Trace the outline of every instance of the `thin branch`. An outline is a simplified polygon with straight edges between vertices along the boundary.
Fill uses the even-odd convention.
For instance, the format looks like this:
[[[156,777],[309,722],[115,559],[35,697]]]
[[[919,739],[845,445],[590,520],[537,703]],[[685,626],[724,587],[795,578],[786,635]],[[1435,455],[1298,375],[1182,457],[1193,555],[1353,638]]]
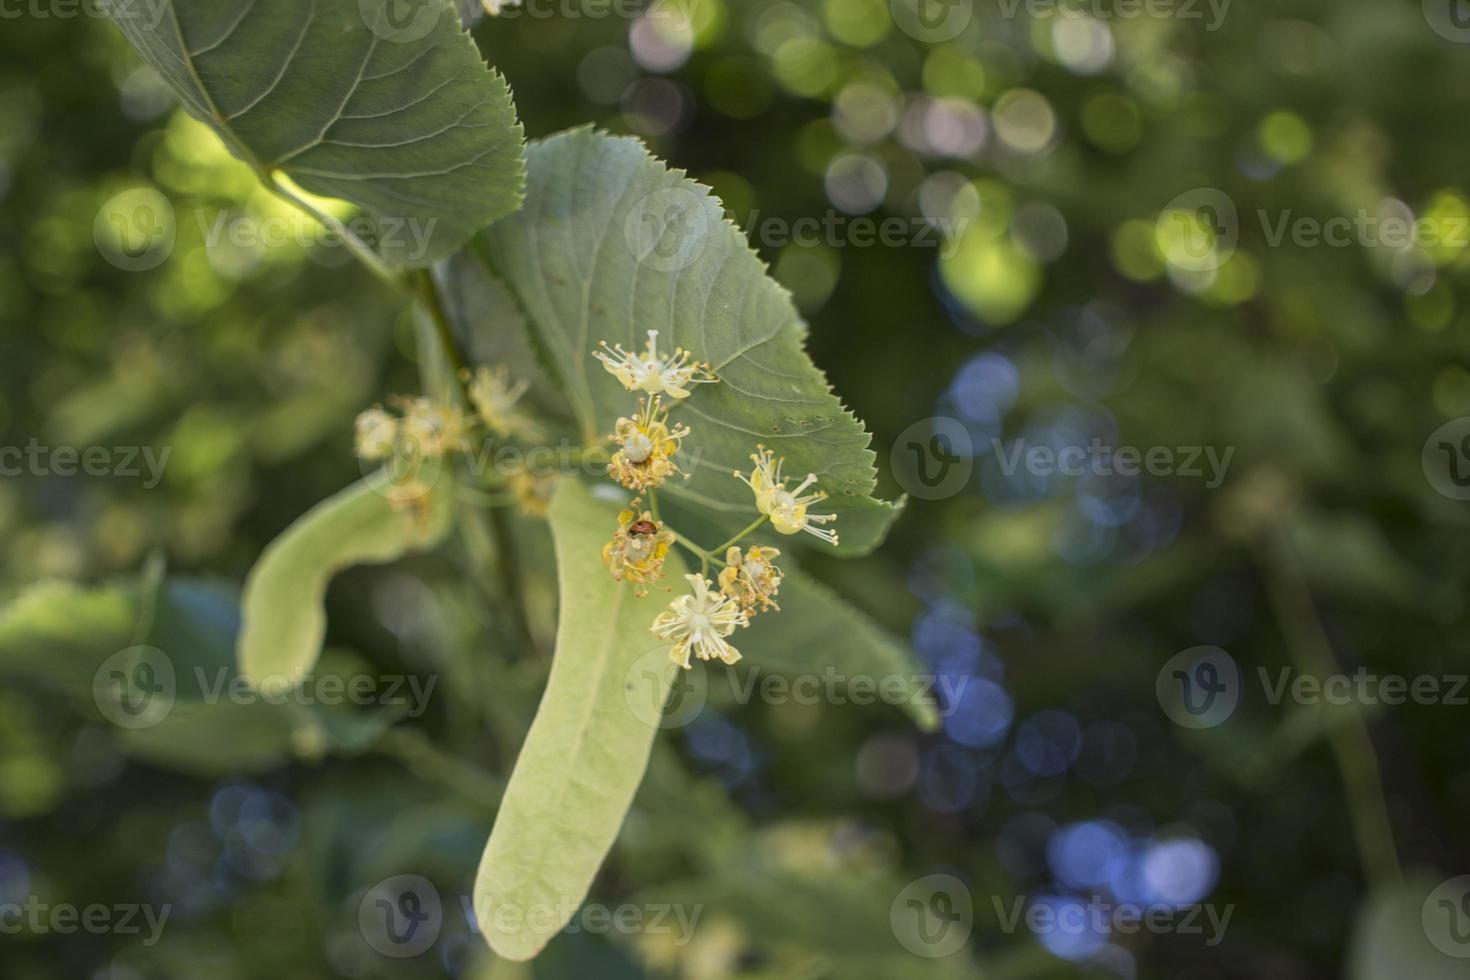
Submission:
[[[1351,721],[1330,731],[1329,741],[1344,783],[1350,817],[1365,876],[1375,888],[1389,888],[1401,882],[1402,873],[1382,784],[1380,763],[1363,713],[1354,711]],[[1279,525],[1267,532],[1262,547],[1271,600],[1293,661],[1300,672],[1324,678],[1340,671],[1329,639],[1314,606],[1307,581],[1285,527]]]

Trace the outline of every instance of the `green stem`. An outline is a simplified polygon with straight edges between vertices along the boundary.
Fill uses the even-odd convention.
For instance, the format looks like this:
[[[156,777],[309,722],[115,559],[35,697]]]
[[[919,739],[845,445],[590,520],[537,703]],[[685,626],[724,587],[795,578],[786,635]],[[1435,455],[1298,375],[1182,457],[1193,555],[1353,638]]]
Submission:
[[[434,279],[428,270],[420,270],[416,275],[417,292],[429,315],[442,349],[465,404],[469,408],[473,408],[468,384],[466,363],[456,341]]]
[[[648,492],[648,500],[650,513],[655,521],[661,521],[658,507],[656,491],[650,489]]]
[[[520,575],[520,564],[512,527],[504,509],[497,508],[488,511],[492,533],[495,542],[497,563],[503,593],[510,608],[516,631],[525,645],[527,653],[535,654],[538,649],[526,612],[526,601]]]
[[[707,575],[710,565],[715,564],[725,568],[726,562],[702,548],[678,532],[670,528],[676,542],[697,556],[701,562],[701,573]]]
[[[264,182],[273,193],[309,214],[340,238],[347,247],[362,264],[380,280],[398,289],[403,289],[406,285],[404,277],[390,268],[367,244],[335,217],[321,210],[272,175]]]
[[[493,508],[488,511],[491,534],[495,544],[497,565],[503,595],[520,638],[527,652],[534,653],[538,648],[527,617],[524,591],[520,578],[520,566],[512,528],[503,508]],[[456,343],[439,291],[431,273],[427,270],[420,270],[416,277],[419,296],[429,314],[450,369],[454,375],[466,405],[471,407],[465,360]]]
[[[1349,723],[1334,727],[1328,738],[1344,783],[1350,818],[1365,875],[1374,888],[1390,888],[1401,881],[1402,873],[1382,784],[1381,770],[1369,729],[1361,711],[1355,711]],[[1267,532],[1263,550],[1273,607],[1287,641],[1289,652],[1299,672],[1325,678],[1339,671],[1329,639],[1312,603],[1311,591],[1285,527],[1278,526]]]
[[[712,553],[717,555],[722,554],[767,522],[769,519],[768,515],[762,515],[748,526],[728,541],[712,550]]]
[[[458,486],[455,491],[455,498],[487,508],[508,507],[516,503],[514,495],[505,493],[495,494],[489,493],[471,486]]]

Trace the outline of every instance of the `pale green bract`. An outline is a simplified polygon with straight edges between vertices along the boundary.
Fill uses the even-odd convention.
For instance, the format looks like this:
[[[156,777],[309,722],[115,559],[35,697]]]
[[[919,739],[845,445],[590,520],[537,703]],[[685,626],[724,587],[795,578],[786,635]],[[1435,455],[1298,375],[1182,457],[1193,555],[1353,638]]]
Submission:
[[[596,501],[578,481],[562,480],[549,510],[559,574],[560,610],[555,656],[545,693],[518,758],[479,868],[474,891],[474,912],[483,935],[497,955],[514,960],[532,959],[565,925],[582,902],[617,835],[646,768],[661,712],[676,670],[665,644],[651,636],[647,627],[668,600],[661,589],[649,597],[636,598],[631,584],[614,582],[599,555],[615,524],[617,507]],[[682,581],[683,563],[671,552],[665,567],[671,581]]]
[[[524,139],[505,79],[486,66],[450,4],[442,0],[412,5],[376,0],[104,0],[110,16],[141,55],[175,91],[188,113],[210,126],[233,152],[264,177],[279,169],[307,191],[356,203],[373,223],[372,240],[387,262],[418,267],[455,253],[478,229],[519,207],[524,187]],[[401,20],[406,5],[413,16]]]
[[[721,383],[695,385],[691,397],[674,409],[673,419],[692,427],[679,460],[692,479],[668,484],[669,490],[708,510],[733,532],[757,517],[752,493],[731,474],[749,468],[758,443],[786,458],[786,472],[798,481],[811,471],[831,498],[811,508],[814,513],[836,512],[841,555],[864,554],[878,545],[900,508],[874,498],[876,474],[870,434],[840,402],[803,348],[804,327],[787,291],[775,282],[707,188],[662,165],[636,140],[582,128],[533,143],[529,150],[527,199],[523,210],[487,229],[477,241],[490,267],[514,293],[550,369],[570,400],[587,442],[603,442],[619,416],[633,415],[637,400],[592,355],[600,340],[642,351],[648,330],[658,330],[661,352],[681,345],[714,366]]]
[[[453,492],[447,468],[427,493],[426,510],[421,514],[390,499],[395,488],[382,469],[310,509],[267,547],[247,577],[242,600],[242,620],[237,650],[240,673],[261,691],[275,694],[297,683],[314,667],[320,654],[326,627],[324,600],[329,580],[340,570],[358,564],[391,562],[410,552],[431,549],[444,538],[452,524]]]

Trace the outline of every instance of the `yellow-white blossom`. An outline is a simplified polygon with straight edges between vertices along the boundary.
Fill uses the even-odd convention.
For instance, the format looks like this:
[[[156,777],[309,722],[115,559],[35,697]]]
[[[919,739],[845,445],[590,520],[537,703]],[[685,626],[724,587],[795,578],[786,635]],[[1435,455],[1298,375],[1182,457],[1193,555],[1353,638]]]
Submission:
[[[620,448],[612,457],[608,465],[608,473],[623,486],[638,492],[659,487],[673,474],[680,471],[672,457],[678,452],[681,440],[689,434],[689,429],[681,424],[670,426],[659,396],[640,400],[640,410],[636,418],[619,418],[611,438]]]
[[[594,352],[594,356],[603,362],[607,371],[615,376],[629,391],[641,391],[651,395],[667,394],[676,399],[684,399],[690,395],[687,385],[713,382],[710,365],[692,360],[692,353],[682,348],[676,348],[672,355],[662,356],[657,351],[658,330],[649,330],[646,348],[643,353],[629,353],[619,344],[610,348],[604,340],[600,345],[603,349]]]
[[[503,438],[518,436],[533,440],[539,436],[538,427],[518,407],[518,403],[531,386],[525,378],[511,383],[509,367],[502,365],[497,367],[480,366],[468,384],[469,397],[479,417],[492,432]]]
[[[678,597],[654,621],[649,629],[659,638],[673,642],[670,654],[673,661],[686,670],[691,669],[690,654],[702,660],[718,659],[727,664],[733,664],[741,659],[740,652],[726,640],[737,627],[748,625],[748,616],[732,597],[711,590],[709,581],[702,575],[690,574],[685,576],[692,588],[692,592]]]
[[[782,580],[782,572],[773,563],[773,559],[779,556],[779,550],[770,547],[752,546],[743,553],[738,546],[731,546],[726,555],[727,566],[720,574],[718,580],[721,591],[735,599],[749,616],[760,610],[780,609],[774,600]]]
[[[836,514],[817,515],[809,513],[808,506],[826,499],[827,493],[819,491],[803,495],[803,491],[817,481],[816,475],[811,473],[795,488],[788,490],[781,472],[784,461],[762,446],[758,446],[759,453],[751,455],[754,466],[749,477],[737,471],[734,475],[750,486],[755,496],[757,509],[769,517],[772,526],[780,533],[789,535],[804,531],[834,545],[839,544],[836,531],[817,526],[836,521]]]
[[[425,397],[396,396],[389,400],[400,410],[402,417],[398,422],[399,451],[411,456],[436,457],[461,448],[468,422],[459,409],[435,402]]]
[[[385,459],[392,454],[398,430],[397,420],[380,406],[375,406],[357,415],[354,425],[354,452],[360,458],[366,460],[378,460]]]

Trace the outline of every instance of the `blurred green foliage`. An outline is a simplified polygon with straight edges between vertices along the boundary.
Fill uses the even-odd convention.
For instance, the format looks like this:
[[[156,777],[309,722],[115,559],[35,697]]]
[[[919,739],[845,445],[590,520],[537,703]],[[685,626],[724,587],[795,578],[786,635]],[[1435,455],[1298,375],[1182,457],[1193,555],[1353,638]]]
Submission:
[[[1470,868],[1463,708],[1441,703],[1323,713],[1250,696],[1227,725],[1194,733],[1170,723],[1155,697],[1155,677],[1172,654],[1201,643],[1226,647],[1247,674],[1322,663],[1408,677],[1464,673],[1470,550],[1465,503],[1435,491],[1420,460],[1431,432],[1470,411],[1470,313],[1465,242],[1407,248],[1272,241],[1281,220],[1408,214],[1453,228],[1470,210],[1455,123],[1470,109],[1470,48],[1441,36],[1416,4],[1274,0],[1201,17],[1027,16],[1028,5],[980,2],[960,35],[935,43],[910,37],[881,0],[698,0],[691,29],[672,19],[575,16],[583,7],[544,4],[474,29],[484,53],[508,78],[531,137],[588,121],[645,138],[657,154],[713,186],[809,318],[811,355],[877,436],[884,497],[900,494],[905,430],[929,416],[957,417],[975,438],[975,476],[955,497],[914,501],[877,557],[815,570],[913,643],[938,671],[964,672],[991,700],[962,703],[940,733],[921,734],[891,706],[729,704],[717,689],[694,725],[666,733],[594,899],[703,906],[701,925],[686,947],[653,935],[567,935],[530,969],[490,962],[460,913],[499,793],[544,682],[555,595],[543,526],[514,522],[531,642],[507,615],[489,526],[433,556],[345,574],[330,589],[327,673],[438,677],[426,713],[181,704],[162,726],[133,732],[104,720],[89,697],[96,665],[135,644],[188,652],[180,663],[230,670],[236,591],[262,547],[301,513],[358,477],[350,421],[367,404],[420,384],[414,328],[395,300],[181,112],[106,21],[31,6],[0,32],[0,445],[168,449],[160,478],[26,472],[0,480],[0,676],[0,898],[173,905],[159,944],[124,935],[5,935],[7,977],[843,977],[1368,977],[1461,975],[1444,956],[1414,967],[1417,889],[1399,886],[1372,828],[1380,808],[1399,864],[1427,887]],[[1061,828],[1108,823],[1134,846],[1196,840],[1212,858],[1207,901],[1235,912],[1218,947],[1187,934],[1118,936],[1062,947],[1003,925],[1010,901],[1079,892],[1047,845]],[[1112,445],[1233,449],[1225,479],[1016,480],[990,439],[1086,444],[1096,434]],[[430,954],[387,960],[363,943],[356,912],[367,887],[405,871],[433,879],[452,913]],[[889,907],[907,883],[934,872],[959,875],[974,897],[975,931],[961,955],[927,961],[888,941]],[[120,193],[171,223],[173,249],[149,270],[122,269],[106,204]],[[952,240],[898,247],[856,245],[853,214],[950,222]],[[1221,191],[1238,215],[1233,251],[1204,213],[1177,198],[1200,187]],[[799,245],[779,229],[833,215],[839,234]],[[283,245],[223,234],[236,221],[286,229]]]

